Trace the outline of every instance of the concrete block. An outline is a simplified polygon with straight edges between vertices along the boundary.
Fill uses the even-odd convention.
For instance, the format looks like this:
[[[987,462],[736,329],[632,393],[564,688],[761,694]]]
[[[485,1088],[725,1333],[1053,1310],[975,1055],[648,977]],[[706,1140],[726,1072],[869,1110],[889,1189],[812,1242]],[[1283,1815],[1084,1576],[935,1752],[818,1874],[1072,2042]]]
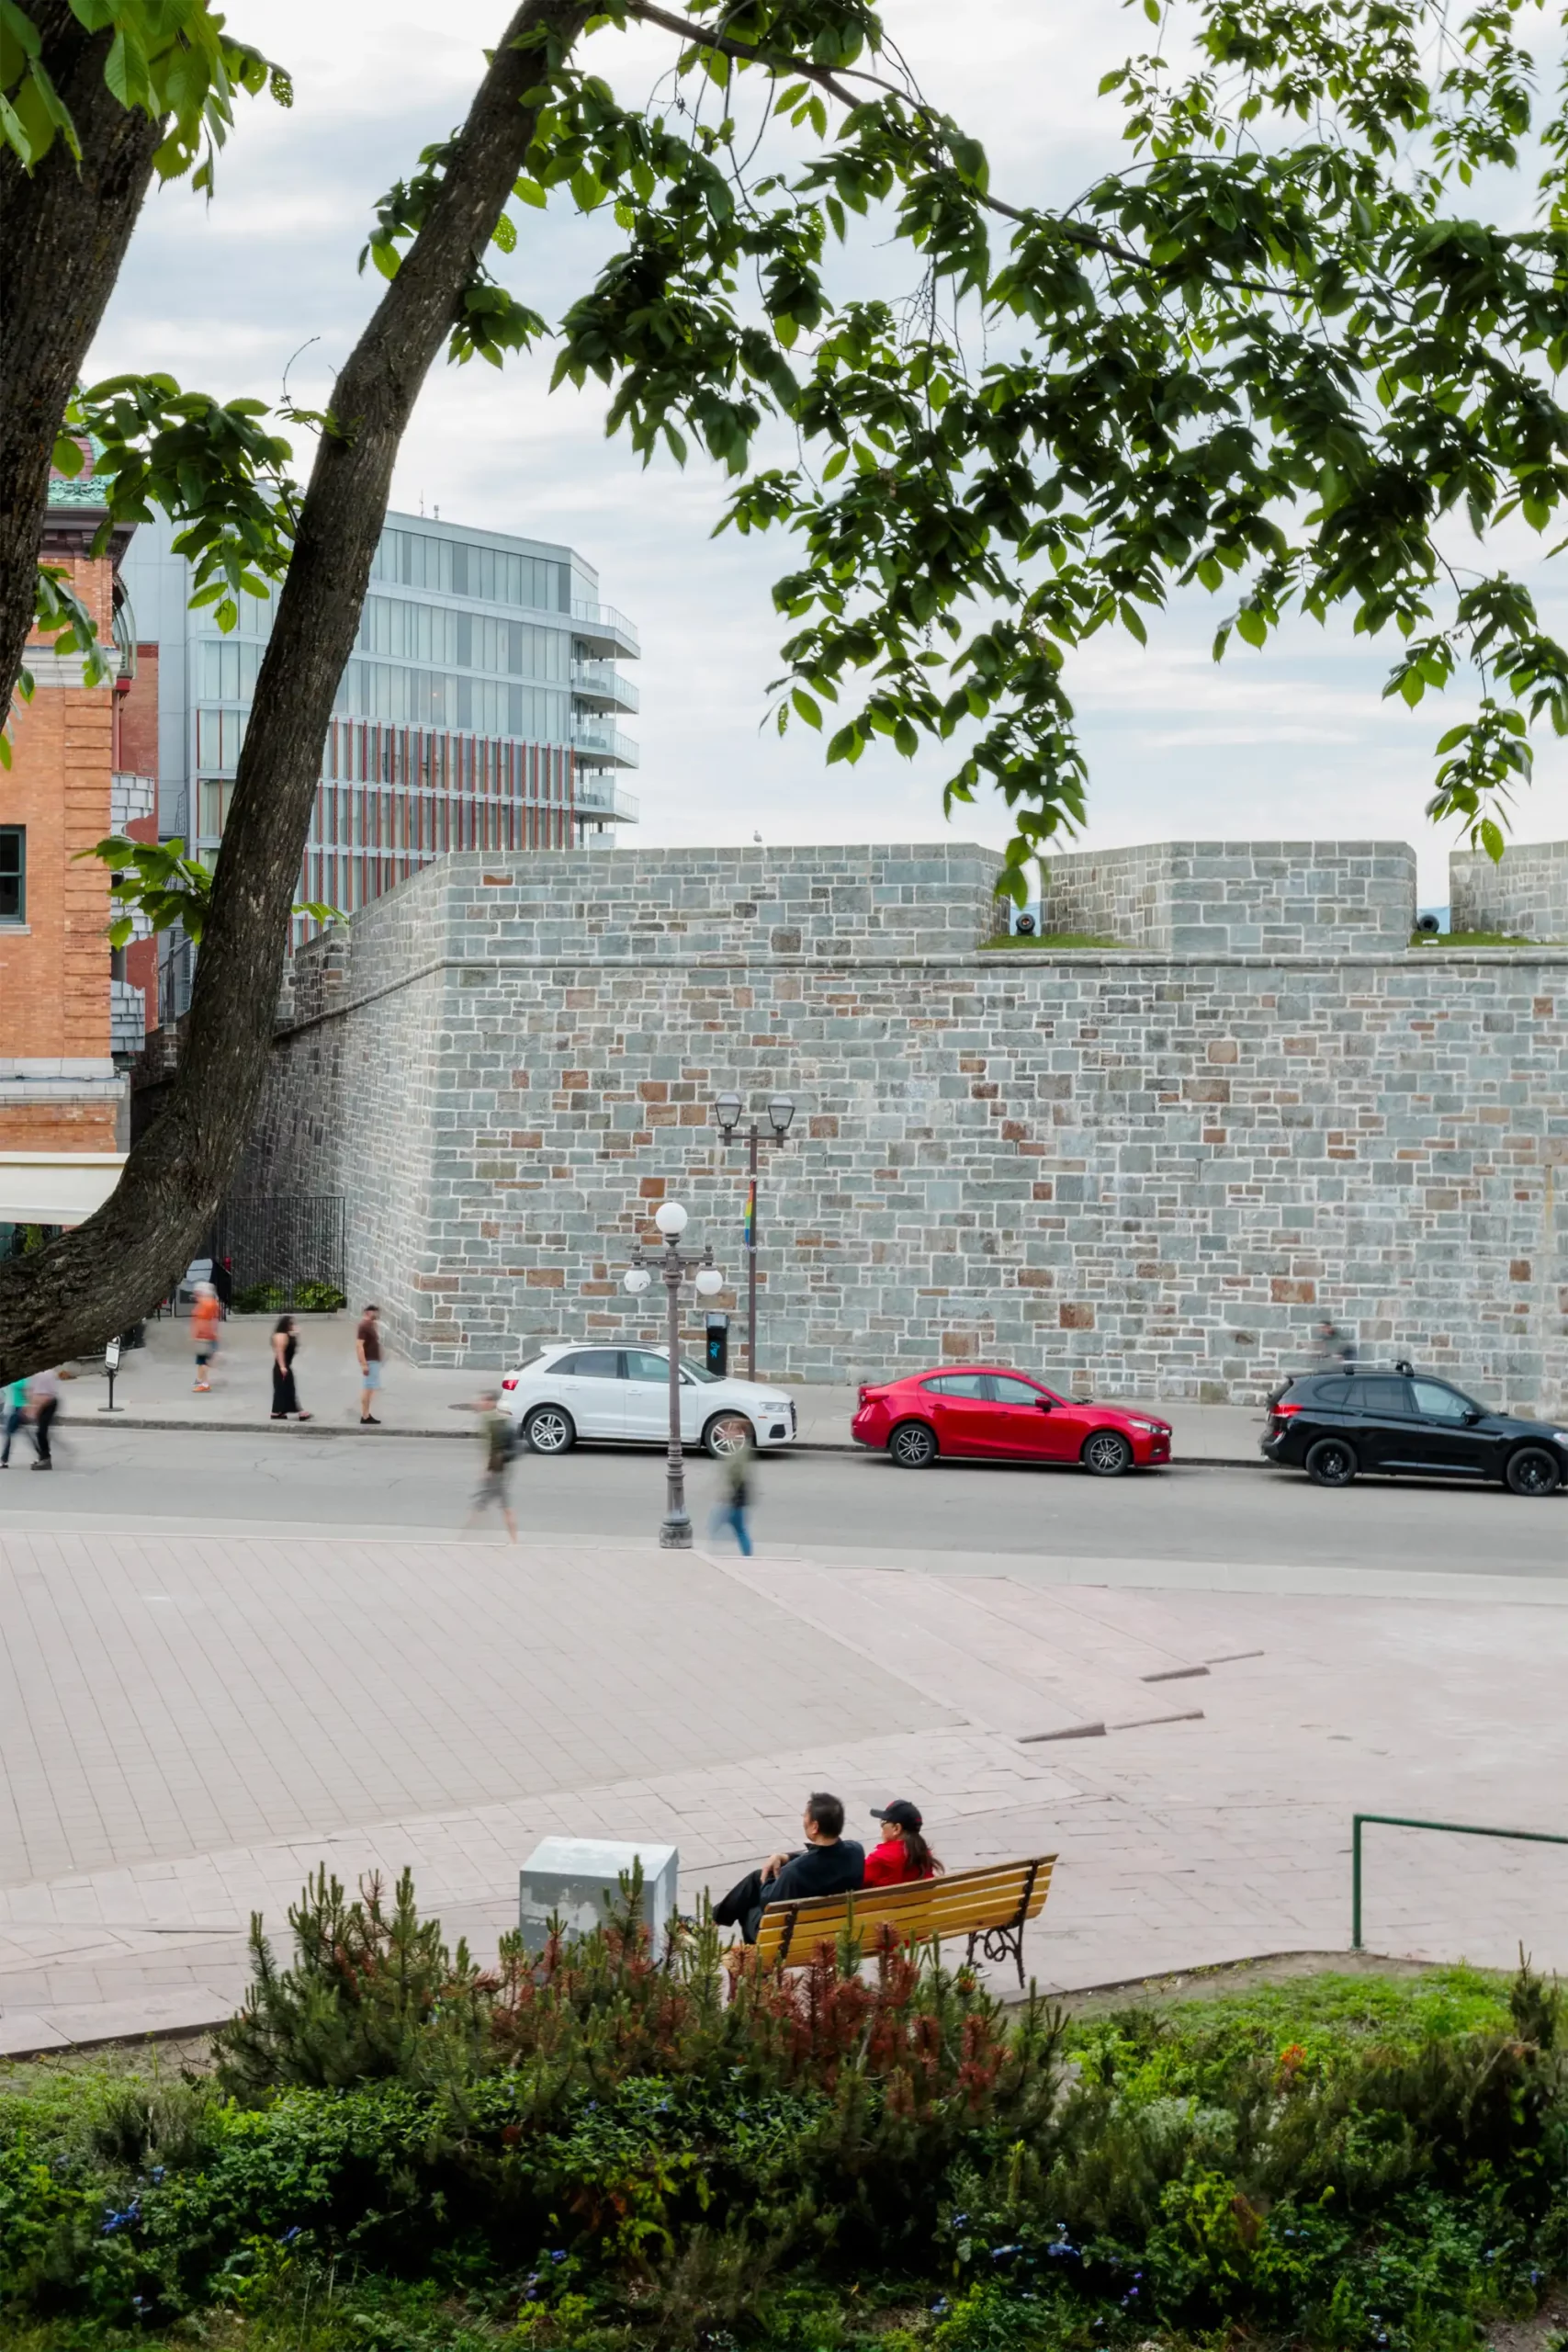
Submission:
[[[551,1917],[558,1914],[570,1933],[586,1935],[604,1923],[607,1914],[606,1899],[619,1900],[621,1875],[630,1873],[640,1857],[643,1877],[643,1915],[655,1953],[662,1952],[667,1927],[677,1907],[679,1852],[675,1846],[650,1841],[630,1842],[550,1837],[541,1841],[520,1871],[519,1922],[525,1950],[537,1952],[545,1948]]]

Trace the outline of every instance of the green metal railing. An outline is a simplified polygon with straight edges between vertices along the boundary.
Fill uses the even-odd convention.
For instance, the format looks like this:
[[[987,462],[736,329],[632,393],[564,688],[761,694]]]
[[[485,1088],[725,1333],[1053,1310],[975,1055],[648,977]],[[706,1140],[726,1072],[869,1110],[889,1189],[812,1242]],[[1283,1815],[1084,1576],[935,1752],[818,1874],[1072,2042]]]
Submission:
[[[1364,1824],[1371,1823],[1444,1833],[1568,1846],[1568,1835],[1518,1830],[1358,1812],[1353,1815],[1352,1871],[1352,1950],[1362,1950],[1362,1832]]]

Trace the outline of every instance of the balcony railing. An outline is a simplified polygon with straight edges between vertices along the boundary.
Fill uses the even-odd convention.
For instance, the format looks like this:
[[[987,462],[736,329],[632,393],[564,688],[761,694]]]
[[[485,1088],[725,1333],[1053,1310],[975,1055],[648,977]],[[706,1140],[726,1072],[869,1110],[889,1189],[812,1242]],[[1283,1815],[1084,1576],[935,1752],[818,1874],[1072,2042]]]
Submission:
[[[635,712],[640,708],[639,692],[634,682],[623,676],[609,663],[594,662],[578,662],[571,664],[570,682],[574,696],[590,706]]]
[[[601,763],[635,768],[640,764],[640,751],[637,742],[609,723],[590,721],[574,728],[571,740],[573,750],[579,761],[592,765]]]
[[[635,658],[640,654],[640,645],[637,630],[630,619],[613,606],[594,602],[575,602],[572,606],[572,620],[579,633],[589,640],[603,640],[608,652],[621,652]]]
[[[579,820],[635,823],[640,820],[640,803],[637,797],[625,791],[608,778],[591,777],[585,781],[580,776],[574,795],[574,813]]]

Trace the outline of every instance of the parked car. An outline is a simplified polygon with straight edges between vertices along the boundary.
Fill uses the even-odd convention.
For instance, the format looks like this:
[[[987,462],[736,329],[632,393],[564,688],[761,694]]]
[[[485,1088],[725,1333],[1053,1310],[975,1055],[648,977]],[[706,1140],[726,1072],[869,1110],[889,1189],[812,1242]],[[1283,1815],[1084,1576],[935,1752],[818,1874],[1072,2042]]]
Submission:
[[[1160,1466],[1170,1462],[1170,1425],[1113,1406],[1066,1398],[1032,1375],[1002,1368],[953,1369],[949,1365],[882,1385],[862,1385],[851,1433],[862,1445],[885,1449],[897,1467],[925,1468],[941,1457],[1005,1459],[1076,1464],[1099,1476],[1118,1476],[1132,1468]]]
[[[1522,1495],[1551,1495],[1562,1485],[1568,1451],[1568,1428],[1492,1411],[1440,1378],[1416,1373],[1403,1362],[1391,1369],[1306,1374],[1292,1380],[1271,1398],[1261,1450],[1270,1462],[1301,1470],[1320,1486],[1345,1487],[1362,1472],[1450,1478],[1472,1483],[1495,1481]]]
[[[668,1353],[661,1350],[565,1341],[543,1349],[502,1378],[501,1400],[533,1452],[554,1455],[569,1451],[579,1438],[661,1444],[669,1442]],[[682,1440],[720,1459],[746,1444],[762,1452],[791,1444],[796,1436],[796,1413],[790,1396],[776,1386],[722,1377],[683,1359],[680,1363]]]

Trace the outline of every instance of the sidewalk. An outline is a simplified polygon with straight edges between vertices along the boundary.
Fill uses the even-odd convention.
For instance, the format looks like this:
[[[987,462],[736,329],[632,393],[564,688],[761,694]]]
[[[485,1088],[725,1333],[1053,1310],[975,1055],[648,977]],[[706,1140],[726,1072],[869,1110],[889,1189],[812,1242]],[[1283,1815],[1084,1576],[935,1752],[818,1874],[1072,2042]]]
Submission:
[[[683,1901],[723,1887],[792,1829],[803,1789],[838,1789],[862,1825],[894,1791],[919,1804],[949,1868],[1057,1854],[1057,1880],[1027,1955],[1045,1991],[1070,1990],[1288,1951],[1342,1950],[1348,1933],[1352,1812],[1552,1832],[1568,1743],[1560,1694],[1568,1663],[1568,1584],[1508,1578],[1438,1598],[1177,1589],[1165,1566],[1140,1566],[1145,1582],[1041,1582],[1010,1560],[984,1577],[912,1575],[909,1555],[882,1554],[855,1567],[559,1540],[530,1545],[232,1535],[36,1531],[0,1532],[0,1586],[12,1593],[0,1694],[0,2055],[216,2022],[241,1998],[251,1912],[286,1949],[288,1905],[323,1862],[347,1884],[412,1866],[421,1904],[487,1962],[516,1913],[518,1869],[544,1835],[653,1838],[680,1847]],[[1511,1968],[1520,1941],[1547,1971],[1568,1964],[1568,1875],[1562,1849],[1377,1826],[1368,1837],[1365,1891],[1368,1945],[1400,1955]]]
[[[193,1394],[194,1365],[188,1322],[184,1317],[147,1324],[147,1347],[124,1354],[115,1386],[115,1427],[253,1429],[270,1420],[270,1341],[276,1317],[235,1316],[225,1322],[210,1393]],[[489,1371],[416,1367],[395,1357],[387,1359],[376,1414],[386,1434],[468,1438],[473,1432],[464,1408],[502,1375]],[[359,1376],[355,1355],[355,1316],[345,1314],[300,1316],[297,1381],[301,1402],[323,1434],[359,1430]],[[1178,1461],[1257,1464],[1263,1417],[1258,1408],[1117,1399],[1118,1404],[1160,1415],[1174,1427],[1173,1454]],[[854,1450],[848,1428],[858,1395],[854,1387],[780,1383],[796,1399],[801,1445]],[[66,1395],[64,1411],[80,1425],[96,1421],[108,1392],[102,1379],[86,1374]]]

